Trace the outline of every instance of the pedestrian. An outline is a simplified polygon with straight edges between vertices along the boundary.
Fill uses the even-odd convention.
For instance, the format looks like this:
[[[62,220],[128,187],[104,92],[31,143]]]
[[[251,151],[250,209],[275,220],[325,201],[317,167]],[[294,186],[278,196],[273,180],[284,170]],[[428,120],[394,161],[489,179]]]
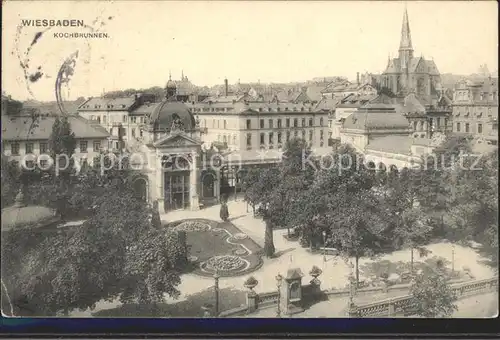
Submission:
[[[226,195],[223,195],[221,198],[221,204],[220,213],[220,217],[222,221],[227,222],[229,217],[229,215],[227,203],[227,199]]]

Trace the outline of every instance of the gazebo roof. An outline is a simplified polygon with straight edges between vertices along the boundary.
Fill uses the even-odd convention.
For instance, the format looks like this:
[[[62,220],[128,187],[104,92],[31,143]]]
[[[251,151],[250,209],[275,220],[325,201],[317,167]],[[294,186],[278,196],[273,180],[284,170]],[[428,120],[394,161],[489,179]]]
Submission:
[[[28,229],[42,228],[47,226],[60,220],[60,219],[55,210],[46,207],[31,205],[29,206],[24,203],[24,195],[21,189],[16,197],[14,205],[3,209],[1,213],[1,231],[6,232],[15,230]]]

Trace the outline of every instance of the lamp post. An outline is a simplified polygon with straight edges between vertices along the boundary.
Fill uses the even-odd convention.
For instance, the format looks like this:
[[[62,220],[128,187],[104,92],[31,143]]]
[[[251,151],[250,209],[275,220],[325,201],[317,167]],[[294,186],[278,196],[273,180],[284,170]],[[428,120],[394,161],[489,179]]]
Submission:
[[[215,283],[214,284],[215,302],[215,317],[218,317],[219,313],[219,279],[220,277],[217,271],[214,274],[214,279]]]
[[[326,262],[326,231],[324,231],[322,232],[323,240],[323,262]]]
[[[283,278],[279,273],[276,277],[278,292],[278,300],[277,313],[277,317],[281,317],[281,287]]]

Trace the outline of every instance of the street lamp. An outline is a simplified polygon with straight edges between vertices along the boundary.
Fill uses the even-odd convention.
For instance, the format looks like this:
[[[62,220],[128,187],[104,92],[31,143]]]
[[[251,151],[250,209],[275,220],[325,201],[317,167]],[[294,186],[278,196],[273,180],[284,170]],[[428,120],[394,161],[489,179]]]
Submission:
[[[218,317],[219,313],[219,279],[220,277],[217,271],[215,271],[214,275],[213,275],[215,283],[214,285],[215,299],[215,317]]]
[[[324,231],[322,232],[323,240],[323,261],[326,262],[326,231]]]
[[[277,317],[281,317],[281,287],[283,278],[279,273],[276,277],[276,279],[277,283],[276,283],[278,290],[278,300],[277,313]]]

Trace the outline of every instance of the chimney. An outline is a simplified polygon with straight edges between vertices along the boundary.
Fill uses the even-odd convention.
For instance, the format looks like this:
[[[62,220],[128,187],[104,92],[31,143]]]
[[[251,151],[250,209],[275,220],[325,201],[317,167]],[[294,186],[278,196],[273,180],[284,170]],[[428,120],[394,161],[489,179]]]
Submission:
[[[360,75],[358,71],[357,73],[357,83],[359,86],[360,82]]]
[[[229,91],[228,84],[228,80],[226,77],[224,81],[225,85],[225,96],[228,96]]]

